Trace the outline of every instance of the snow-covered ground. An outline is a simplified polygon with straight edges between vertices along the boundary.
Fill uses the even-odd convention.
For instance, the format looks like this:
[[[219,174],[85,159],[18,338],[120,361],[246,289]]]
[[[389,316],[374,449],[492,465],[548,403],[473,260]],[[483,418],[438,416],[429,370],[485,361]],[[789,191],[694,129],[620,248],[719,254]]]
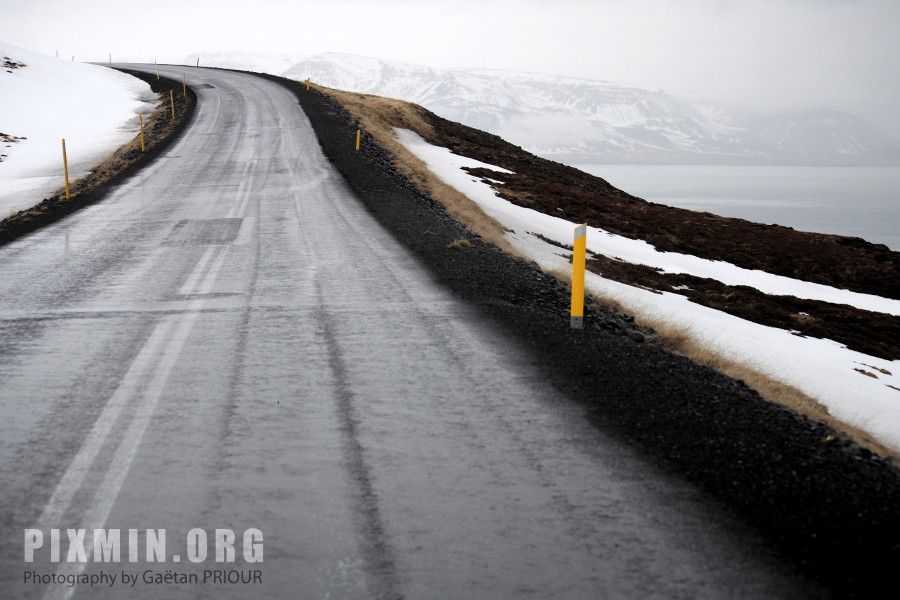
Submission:
[[[871,433],[887,446],[900,453],[900,364],[853,351],[834,341],[800,337],[784,330],[756,324],[689,301],[685,296],[669,293],[655,293],[606,279],[593,273],[587,273],[587,287],[601,294],[618,299],[631,310],[678,326],[727,357],[753,367],[818,399],[837,418]],[[412,131],[397,129],[398,140],[427,164],[432,172],[479,204],[484,211],[511,230],[506,236],[514,246],[544,268],[571,269],[565,251],[531,234],[538,234],[564,244],[572,245],[575,223],[515,205],[497,196],[489,185],[463,171],[462,167],[482,167],[502,172],[501,168],[457,155],[444,148],[431,145]],[[668,272],[685,273],[717,279],[726,283],[750,285],[770,294],[789,294],[797,297],[844,303],[868,310],[900,315],[900,301],[846,291],[757,271],[743,269],[729,263],[701,259],[676,253],[660,252],[644,242],[627,239],[596,228],[588,228],[588,252],[661,268]]]
[[[68,140],[70,179],[75,180],[136,134],[138,112],[150,113],[156,98],[147,84],[108,68],[48,57],[0,41],[0,64],[13,63],[26,65],[0,68],[0,133],[24,140],[0,144],[0,217],[34,205],[63,185],[61,138]],[[758,325],[688,301],[684,296],[668,293],[657,294],[587,273],[589,288],[618,299],[633,310],[680,326],[726,356],[752,366],[798,388],[823,402],[836,417],[870,432],[890,447],[900,452],[900,364],[855,352],[829,340],[798,337],[787,331]],[[463,166],[502,169],[458,156],[443,148],[432,146],[410,131],[398,130],[400,141],[427,163],[436,174],[481,205],[483,209],[510,229],[509,241],[545,268],[570,268],[560,249],[537,238],[533,233],[570,245],[575,223],[513,205],[497,196],[489,186],[462,170]],[[726,283],[751,285],[765,292],[850,304],[864,309],[900,315],[899,301],[841,290],[679,254],[659,252],[644,242],[626,239],[592,227],[587,234],[589,252],[718,280]],[[864,370],[876,377],[865,376],[855,369]]]
[[[143,81],[109,68],[46,56],[0,41],[0,65],[11,63],[24,66],[3,66],[0,70],[0,133],[17,138],[27,138],[16,142],[0,141],[0,176],[0,219],[36,204],[64,185],[61,139],[66,139],[71,182],[83,176],[107,156],[134,137],[138,130],[138,112],[147,115],[155,108],[156,96]]]

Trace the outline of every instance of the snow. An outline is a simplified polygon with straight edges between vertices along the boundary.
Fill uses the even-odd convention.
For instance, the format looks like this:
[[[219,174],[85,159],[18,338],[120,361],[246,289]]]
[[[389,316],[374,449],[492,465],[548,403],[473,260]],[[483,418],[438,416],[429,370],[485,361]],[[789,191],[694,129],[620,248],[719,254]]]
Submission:
[[[487,131],[541,155],[570,163],[646,163],[771,164],[792,163],[803,157],[811,161],[836,160],[858,151],[872,152],[856,158],[863,161],[895,161],[881,149],[896,142],[847,114],[837,112],[832,124],[824,122],[818,109],[805,109],[786,114],[752,111],[669,95],[664,92],[613,82],[534,73],[474,68],[435,68],[403,62],[336,52],[302,56],[240,52],[200,53],[200,65],[255,70],[344,90],[395,98],[417,103],[445,118]],[[183,58],[183,64],[195,65],[198,53]]]
[[[0,143],[0,154],[7,155],[0,164],[0,218],[35,205],[64,185],[61,140],[66,139],[70,181],[80,178],[115,150],[135,137],[138,131],[138,112],[149,114],[155,108],[156,96],[143,81],[109,68],[46,56],[0,41],[0,55],[27,66],[12,69],[0,68],[0,132],[11,136],[28,138],[15,143]]]
[[[853,351],[832,340],[800,337],[788,331],[756,324],[692,302],[678,294],[653,292],[616,282],[588,272],[586,278],[588,288],[604,296],[615,298],[630,310],[679,327],[724,356],[750,366],[819,400],[836,418],[867,431],[893,450],[900,451],[900,364]],[[510,230],[505,236],[517,249],[546,269],[570,269],[565,251],[538,238],[534,234],[571,246],[575,223],[514,205],[499,197],[489,185],[464,171],[463,167],[479,167],[501,172],[509,172],[501,168],[454,154],[448,149],[431,145],[413,132],[397,128],[398,141],[425,162],[433,173],[480,205],[485,212]],[[799,297],[842,303],[900,316],[900,301],[855,293],[738,267],[732,264],[673,253],[658,252],[648,244],[614,235],[601,229],[588,227],[588,252],[662,268],[669,272],[689,273],[733,284],[751,285],[769,294],[789,294]]]
[[[215,67],[249,71],[267,73],[279,75],[303,59],[303,55],[265,53],[261,52],[229,51],[227,52],[200,52],[189,55],[182,59],[182,64],[193,66],[197,64],[199,58],[199,67]]]

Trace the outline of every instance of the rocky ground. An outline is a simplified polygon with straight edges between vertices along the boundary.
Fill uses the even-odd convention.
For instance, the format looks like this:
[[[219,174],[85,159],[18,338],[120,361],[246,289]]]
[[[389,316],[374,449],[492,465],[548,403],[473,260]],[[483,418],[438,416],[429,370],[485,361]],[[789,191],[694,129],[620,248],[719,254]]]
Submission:
[[[314,126],[325,153],[380,222],[429,266],[438,280],[477,307],[515,343],[529,349],[544,366],[545,376],[574,400],[582,404],[594,425],[637,446],[652,460],[687,477],[759,529],[800,572],[829,586],[836,597],[876,598],[900,563],[900,513],[894,508],[900,500],[900,472],[883,459],[837,435],[827,427],[767,401],[740,382],[674,354],[633,340],[629,317],[598,308],[588,312],[583,332],[569,329],[568,296],[558,281],[527,262],[504,254],[446,215],[443,207],[427,197],[394,170],[391,157],[364,135],[361,152],[352,143],[358,126],[333,99],[296,82],[281,80],[295,95]],[[609,193],[628,204],[632,197],[613,188]],[[461,237],[470,241],[470,246],[452,247]],[[484,160],[513,169],[486,156]]]
[[[422,109],[422,115],[433,128],[429,141],[438,145],[446,145],[463,155],[513,171],[506,173],[483,169],[471,171],[503,183],[495,188],[507,200],[551,215],[560,211],[569,219],[587,222],[619,235],[647,241],[659,250],[689,254],[712,260],[721,260],[749,269],[757,269],[783,276],[900,300],[900,254],[881,244],[872,244],[860,238],[805,232],[778,225],[768,225],[652,203],[617,189],[601,178],[530,154],[496,136],[449,121]]]
[[[20,142],[20,141],[28,138],[24,137],[19,137],[0,132],[0,143],[3,147],[10,148],[11,144]],[[0,163],[9,155],[6,154],[0,153]]]
[[[27,66],[25,63],[18,62],[14,60],[7,56],[2,56],[0,59],[3,62],[0,62],[0,68],[6,70],[6,72],[11,73],[13,69],[21,68]]]
[[[738,381],[659,348],[642,343],[630,317],[596,306],[586,314],[584,331],[569,329],[567,290],[556,280],[526,261],[509,257],[448,216],[441,205],[424,195],[393,169],[391,156],[365,136],[359,153],[352,144],[358,126],[333,100],[296,82],[279,80],[294,93],[315,128],[324,151],[372,213],[430,269],[438,280],[479,309],[516,344],[528,349],[543,366],[545,378],[585,408],[585,415],[596,427],[635,446],[648,458],[692,481],[765,534],[786,561],[811,580],[827,585],[834,597],[878,598],[891,588],[900,556],[900,472],[886,461],[834,433],[831,429],[765,400]],[[460,130],[455,143],[484,148],[484,161],[518,171],[495,157],[505,152],[547,181],[563,177],[566,190],[595,187],[617,204],[647,211],[679,210],[656,208],[583,173],[529,156],[489,134]],[[39,210],[0,225],[0,243],[11,240],[101,197],[117,178],[109,176],[73,204],[48,199]],[[851,237],[829,245],[843,246],[869,264],[896,267],[896,258]],[[683,220],[670,216],[659,234],[662,247],[684,251]],[[838,276],[846,287],[855,286],[844,272],[829,273],[829,261],[804,267],[811,278],[820,270],[828,282]],[[724,249],[711,257],[739,263],[755,253]],[[775,248],[770,256],[761,257],[788,270],[798,268]],[[619,232],[627,236],[632,218],[623,214]],[[120,178],[151,158],[149,151]],[[701,215],[696,223],[715,222],[722,218]],[[507,182],[509,195],[517,195],[512,182]]]
[[[499,194],[510,202],[552,215],[563,215],[574,222],[582,222],[626,237],[645,240],[661,251],[679,252],[821,284],[896,299],[900,298],[900,254],[881,244],[873,244],[859,238],[797,231],[788,227],[768,225],[652,203],[620,191],[601,178],[529,154],[495,136],[453,123],[423,110],[433,129],[431,142],[443,145],[440,140],[455,139],[451,147],[464,155],[514,171],[510,174],[486,169],[473,169],[469,171],[491,183]],[[900,320],[895,316],[858,309],[851,306],[764,294],[748,286],[728,286],[712,279],[676,274],[664,274],[653,268],[597,256],[588,261],[588,269],[607,278],[632,285],[685,295],[692,301],[764,325],[790,330],[799,335],[836,340],[851,349],[889,360],[900,360]]]

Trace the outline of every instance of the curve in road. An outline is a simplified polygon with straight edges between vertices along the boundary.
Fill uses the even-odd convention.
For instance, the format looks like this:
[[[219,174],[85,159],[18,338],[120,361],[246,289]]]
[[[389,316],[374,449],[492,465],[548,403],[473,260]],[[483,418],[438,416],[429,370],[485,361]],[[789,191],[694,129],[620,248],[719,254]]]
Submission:
[[[434,283],[413,257],[377,225],[329,164],[295,98],[280,86],[250,75],[207,69],[190,69],[188,78],[198,95],[197,113],[187,133],[157,161],[95,205],[0,250],[0,445],[4,533],[1,570],[5,589],[16,597],[321,598],[641,598],[804,597],[810,590],[782,567],[764,543],[691,487],[658,471],[625,446],[588,427],[579,410],[538,377],[533,363],[455,297]],[[121,563],[51,561],[50,530],[62,529],[61,553],[67,557],[67,529],[86,529],[85,555],[93,556],[92,530],[121,531]],[[140,578],[135,587],[29,583],[28,571],[40,576],[126,573]],[[201,580],[217,568],[260,573],[261,581],[244,585]],[[206,532],[212,549],[205,561],[188,561],[187,535],[196,528]],[[216,529],[234,531],[236,562],[215,562]],[[260,530],[263,562],[243,561],[242,533]],[[35,550],[35,563],[23,562],[23,530],[41,530],[47,543]],[[200,583],[149,583],[139,580],[145,572],[200,579]],[[165,562],[152,562],[145,548],[165,530]],[[167,75],[178,78],[184,68],[159,67]]]

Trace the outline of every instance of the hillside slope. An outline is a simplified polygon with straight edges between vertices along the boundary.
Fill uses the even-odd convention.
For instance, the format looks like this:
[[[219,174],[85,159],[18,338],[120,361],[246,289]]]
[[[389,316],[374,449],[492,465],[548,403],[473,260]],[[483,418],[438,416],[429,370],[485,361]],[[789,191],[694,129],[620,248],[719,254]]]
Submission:
[[[72,181],[89,173],[91,169],[138,133],[139,112],[147,119],[160,102],[145,82],[104,67],[50,57],[0,41],[0,108],[0,219],[13,212],[30,208],[64,185],[62,171],[61,139],[67,139],[69,172]]]
[[[629,340],[628,316],[596,305],[589,310],[583,332],[568,328],[568,297],[559,284],[526,261],[505,254],[447,214],[447,210],[394,168],[394,157],[365,135],[360,152],[352,145],[359,122],[330,97],[295,82],[279,80],[293,90],[312,123],[324,151],[379,221],[428,265],[438,280],[472,303],[514,341],[535,354],[548,380],[584,406],[586,416],[599,428],[622,436],[668,467],[677,470],[734,509],[775,541],[796,568],[831,587],[837,597],[867,597],[887,581],[900,563],[900,517],[892,507],[900,500],[900,471],[822,425],[769,402],[736,381],[664,350]],[[465,237],[469,245],[453,243]]]
[[[515,204],[575,222],[582,222],[629,239],[646,241],[659,252],[683,254],[794,279],[885,298],[900,299],[900,253],[862,239],[798,231],[778,225],[767,225],[651,203],[619,190],[601,178],[533,155],[494,135],[444,119],[416,105],[398,106],[392,112],[377,108],[380,98],[328,91],[359,117],[368,119],[368,126],[377,115],[386,118],[389,126],[413,129],[429,143],[450,148],[452,152],[498,168],[468,169],[470,174],[488,181],[499,196]],[[802,301],[797,298],[774,296],[741,286],[727,285],[702,277],[664,273],[660,270],[596,255],[589,267],[616,280],[688,296],[692,300],[763,324],[795,330],[802,335],[832,338],[860,351],[891,360],[900,359],[900,325],[894,316],[830,302]],[[807,319],[790,318],[807,312]],[[401,116],[404,110],[417,118]]]

